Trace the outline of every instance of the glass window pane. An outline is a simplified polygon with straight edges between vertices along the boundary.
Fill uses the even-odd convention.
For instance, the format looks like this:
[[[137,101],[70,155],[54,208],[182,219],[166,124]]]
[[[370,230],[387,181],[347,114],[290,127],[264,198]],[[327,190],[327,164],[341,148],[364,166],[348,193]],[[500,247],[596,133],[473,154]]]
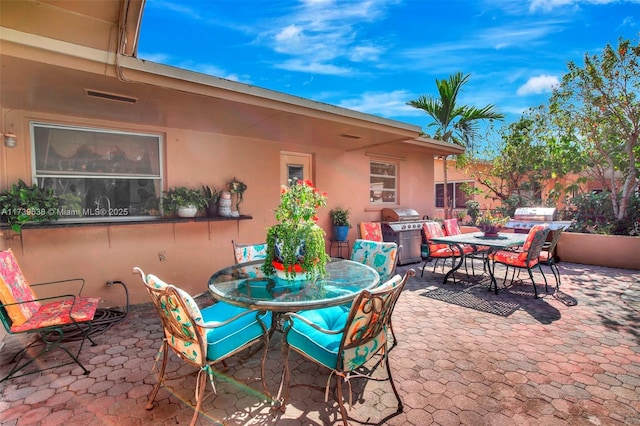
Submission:
[[[393,163],[379,162],[372,161],[370,164],[370,202],[375,204],[384,203],[390,203],[395,204],[398,202],[397,197],[397,165]]]

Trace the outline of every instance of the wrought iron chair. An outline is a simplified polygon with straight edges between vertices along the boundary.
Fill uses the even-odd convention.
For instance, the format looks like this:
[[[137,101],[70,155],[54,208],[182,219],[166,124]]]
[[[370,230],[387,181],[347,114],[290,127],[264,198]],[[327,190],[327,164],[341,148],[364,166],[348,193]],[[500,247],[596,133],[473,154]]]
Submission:
[[[556,283],[556,290],[560,290],[559,289],[561,283],[560,278],[560,273],[555,260],[555,250],[558,242],[564,229],[560,228],[553,231],[551,241],[545,242],[541,251],[539,258],[540,263],[549,266],[554,276]]]
[[[232,242],[234,253],[234,257],[236,264],[244,263],[256,260],[262,260],[266,258],[267,248],[267,243],[251,244],[239,244],[233,239]]]
[[[422,226],[422,233],[428,249],[426,252],[422,251],[422,256],[425,260],[422,267],[421,277],[424,273],[424,269],[429,261],[435,259],[434,266],[434,273],[438,260],[454,259],[473,252],[474,251],[473,247],[466,245],[462,245],[462,253],[454,246],[452,247],[447,244],[442,244],[434,243],[430,240],[433,238],[443,237],[444,233],[441,225],[437,222],[424,222]],[[466,263],[465,264],[465,270],[468,274]],[[455,283],[455,275],[454,273],[453,278]]]
[[[514,268],[514,273],[516,269],[527,269],[528,273],[533,285],[535,298],[538,298],[538,293],[535,281],[531,270],[537,265],[545,281],[545,291],[548,291],[547,279],[540,265],[540,254],[549,232],[550,232],[548,224],[540,224],[532,227],[529,231],[521,250],[499,250],[488,255],[488,259],[492,262],[491,267],[491,274],[495,277],[495,269],[496,263],[506,266],[507,268],[503,282],[506,283],[506,280],[509,267]],[[512,276],[511,282],[513,282],[514,275]]]
[[[360,222],[359,225],[359,235],[361,239],[374,241],[383,242],[382,228],[380,222]]]
[[[389,364],[387,334],[395,304],[409,276],[416,275],[412,268],[403,277],[396,275],[381,286],[371,291],[364,290],[353,302],[350,310],[346,312],[338,307],[284,314],[283,351],[285,362],[280,392],[283,396],[281,410],[286,409],[291,383],[291,377],[289,365],[289,354],[292,349],[311,361],[332,370],[325,391],[325,400],[328,400],[328,392],[331,376],[336,375],[337,398],[343,422],[347,426],[347,413],[344,405],[342,387],[343,380],[349,384],[349,400],[351,406],[351,379],[361,377],[378,381],[384,380],[361,372],[361,367],[376,355],[380,355],[381,359],[376,366],[384,362],[392,389],[398,402],[397,414],[403,411],[403,405],[395,386]]]
[[[97,345],[90,336],[101,333],[124,318],[128,311],[128,295],[125,310],[98,309],[99,297],[82,297],[85,280],[81,278],[54,281],[30,285],[23,273],[11,249],[0,251],[0,320],[8,334],[30,334],[35,336],[27,345],[14,355],[10,362],[14,364],[10,371],[0,382],[10,379],[75,363],[82,369],[85,375],[90,373],[78,359],[86,338],[93,346]],[[55,296],[38,298],[32,288],[47,285],[54,285],[65,288],[78,287],[77,294],[68,293]],[[63,351],[72,359],[51,365],[37,362],[56,349]],[[73,352],[67,342],[80,340],[77,352]],[[116,283],[120,284],[126,289],[123,282],[107,282],[110,286]],[[40,367],[35,370],[27,368],[33,364]],[[40,350],[35,354],[32,348]]]
[[[186,376],[165,377],[169,349],[183,360],[198,369],[195,393],[196,406],[191,425],[195,424],[202,404],[207,375],[215,393],[213,365],[224,360],[256,343],[263,342],[264,346],[261,367],[262,384],[265,395],[270,396],[264,380],[264,368],[272,319],[270,312],[259,312],[219,302],[201,310],[190,295],[176,286],[166,283],[153,275],[145,275],[140,268],[135,267],[133,272],[139,274],[162,322],[164,337],[159,353],[162,353],[163,359],[159,374],[159,379],[150,393],[146,408],[150,411],[153,407],[153,402],[161,386],[167,381],[181,378]]]
[[[465,259],[469,258],[474,259],[480,259],[483,263],[483,267],[486,272],[487,264],[486,266],[487,261],[486,254],[490,251],[490,247],[486,246],[478,245],[472,244],[474,245],[470,245],[473,249],[473,250]],[[457,235],[461,235],[462,233],[457,219],[446,219],[443,223],[445,232],[447,236]],[[475,274],[473,261],[471,262],[472,270],[472,274]]]

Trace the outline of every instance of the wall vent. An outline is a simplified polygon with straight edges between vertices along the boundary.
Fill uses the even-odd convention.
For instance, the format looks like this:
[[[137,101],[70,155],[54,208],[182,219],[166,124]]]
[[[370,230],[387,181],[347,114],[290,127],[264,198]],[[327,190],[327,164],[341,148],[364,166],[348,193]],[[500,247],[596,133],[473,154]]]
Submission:
[[[109,100],[131,104],[135,104],[137,102],[137,98],[130,97],[128,96],[111,93],[105,92],[89,89],[85,89],[86,95],[92,97]]]

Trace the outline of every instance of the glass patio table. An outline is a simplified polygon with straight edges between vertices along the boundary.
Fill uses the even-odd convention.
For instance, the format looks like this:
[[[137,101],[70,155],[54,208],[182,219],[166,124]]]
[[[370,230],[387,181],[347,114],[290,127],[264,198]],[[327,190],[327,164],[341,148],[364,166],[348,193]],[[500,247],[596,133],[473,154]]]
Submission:
[[[298,281],[291,281],[274,276],[265,276],[261,269],[263,261],[259,260],[227,267],[213,274],[208,283],[210,293],[213,298],[231,304],[252,309],[277,312],[292,312],[340,305],[351,302],[362,290],[376,287],[379,283],[379,274],[372,268],[361,263],[343,259],[332,258],[326,265],[327,277],[311,280],[306,278]]]
[[[499,233],[497,237],[485,237],[483,232],[470,233],[441,237],[429,238],[433,243],[449,245],[455,251],[463,254],[457,258],[457,263],[447,272],[442,283],[446,284],[448,280],[461,266],[465,260],[465,254],[462,248],[463,245],[469,245],[489,247],[491,251],[496,251],[502,249],[523,245],[527,237],[527,234],[511,233]],[[498,294],[498,288],[493,269],[489,265],[490,285],[490,291],[493,287],[495,294]]]

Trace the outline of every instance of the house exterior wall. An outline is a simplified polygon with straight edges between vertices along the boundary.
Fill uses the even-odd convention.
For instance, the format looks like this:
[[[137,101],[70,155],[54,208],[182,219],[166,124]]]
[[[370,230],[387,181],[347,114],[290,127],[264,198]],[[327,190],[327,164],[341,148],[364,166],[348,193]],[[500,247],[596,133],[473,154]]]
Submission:
[[[5,229],[0,244],[0,249],[12,248],[28,278],[32,283],[83,276],[87,281],[83,294],[103,296],[103,306],[118,305],[122,299],[116,289],[107,289],[105,283],[110,280],[121,280],[128,284],[132,304],[147,302],[148,298],[141,285],[131,271],[136,266],[176,284],[193,294],[205,292],[208,279],[216,270],[233,263],[231,239],[247,243],[265,241],[266,227],[276,223],[273,209],[279,202],[280,151],[294,151],[312,154],[314,159],[314,182],[319,189],[328,193],[328,207],[320,210],[319,223],[327,233],[327,250],[331,233],[328,211],[337,205],[351,210],[353,227],[348,235],[351,242],[357,237],[357,223],[363,221],[379,221],[381,207],[369,205],[369,160],[374,159],[390,159],[399,163],[399,205],[414,208],[422,214],[433,215],[433,156],[423,149],[380,147],[350,152],[339,149],[304,145],[304,141],[283,143],[187,130],[110,122],[31,111],[11,111],[10,116],[19,144],[14,148],[0,147],[2,158],[0,165],[1,186],[6,189],[19,179],[31,184],[32,176],[29,122],[33,121],[155,133],[162,135],[165,163],[165,188],[182,185],[199,187],[204,184],[222,187],[235,177],[248,185],[240,208],[241,214],[252,215],[252,220],[199,222],[186,220],[178,223],[124,224],[95,224],[79,226],[57,226],[23,230],[21,236]]]

